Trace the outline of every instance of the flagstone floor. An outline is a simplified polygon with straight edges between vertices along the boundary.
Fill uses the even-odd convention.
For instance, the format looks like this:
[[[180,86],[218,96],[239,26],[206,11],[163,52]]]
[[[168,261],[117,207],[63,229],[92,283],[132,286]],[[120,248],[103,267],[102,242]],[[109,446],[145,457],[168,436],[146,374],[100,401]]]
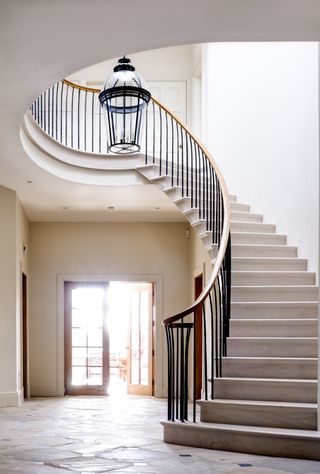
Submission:
[[[0,408],[0,473],[46,474],[81,473],[98,473],[113,472],[119,474],[129,473],[142,474],[207,474],[211,473],[236,474],[274,474],[279,473],[320,474],[320,462],[258,456],[194,448],[165,444],[162,440],[162,428],[159,421],[165,419],[166,406],[165,401],[148,397],[114,395],[109,397],[74,397],[35,399],[26,402],[19,408]]]

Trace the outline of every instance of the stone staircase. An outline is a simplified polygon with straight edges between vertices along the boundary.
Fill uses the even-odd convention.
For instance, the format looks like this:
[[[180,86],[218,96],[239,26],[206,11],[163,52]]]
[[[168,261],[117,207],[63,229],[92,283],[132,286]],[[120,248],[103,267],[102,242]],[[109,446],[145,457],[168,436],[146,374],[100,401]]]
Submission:
[[[303,458],[320,460],[320,433],[316,431],[317,425],[318,288],[315,284],[315,274],[307,271],[307,261],[297,257],[297,248],[286,245],[286,236],[275,233],[275,225],[263,223],[263,215],[251,213],[248,205],[236,202],[236,196],[231,196],[232,268],[232,293],[230,333],[227,344],[228,355],[223,361],[223,377],[214,381],[215,400],[198,402],[200,409],[200,423],[163,422],[165,442],[214,449],[228,450],[266,455]],[[207,244],[208,236],[193,210],[189,208],[187,198],[179,198],[175,189],[166,187],[166,183],[163,188],[173,199],[197,231],[212,258],[216,250]]]

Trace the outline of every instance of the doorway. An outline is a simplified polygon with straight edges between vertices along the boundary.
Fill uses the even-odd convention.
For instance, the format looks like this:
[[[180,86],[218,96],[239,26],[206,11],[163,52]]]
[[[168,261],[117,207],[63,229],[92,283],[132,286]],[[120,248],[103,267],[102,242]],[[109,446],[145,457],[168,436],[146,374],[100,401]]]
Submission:
[[[108,304],[110,347],[110,393],[125,393],[145,395],[153,395],[153,336],[152,332],[153,324],[153,283],[141,282],[110,282],[108,290]]]
[[[29,399],[28,380],[28,336],[27,313],[27,277],[23,272],[21,275],[21,284],[22,292],[21,290],[22,314],[22,359],[23,357],[22,364],[22,375],[23,393],[24,399]]]
[[[153,395],[153,316],[154,312],[153,303],[153,284],[145,282],[122,282],[113,281],[101,283],[87,283],[65,282],[65,394],[80,395],[132,394]]]

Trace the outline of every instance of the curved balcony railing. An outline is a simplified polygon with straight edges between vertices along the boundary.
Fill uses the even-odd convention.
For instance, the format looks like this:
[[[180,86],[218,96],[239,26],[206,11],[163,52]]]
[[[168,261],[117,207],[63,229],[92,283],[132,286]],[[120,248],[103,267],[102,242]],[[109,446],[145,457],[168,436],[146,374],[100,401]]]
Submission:
[[[184,421],[190,418],[196,422],[196,400],[199,396],[199,386],[204,399],[214,398],[214,380],[222,376],[222,362],[227,350],[226,342],[229,332],[231,273],[230,217],[228,192],[223,178],[215,162],[207,150],[181,121],[156,99],[152,98],[148,107],[141,150],[145,167],[152,169],[153,176],[165,183],[162,187],[168,192],[172,192],[176,203],[183,203],[193,216],[193,225],[201,230],[200,237],[206,239],[206,244],[211,253],[213,266],[211,274],[205,287],[194,303],[184,310],[164,320],[167,342],[168,368],[168,419]],[[38,125],[53,139],[63,145],[78,151],[102,155],[107,155],[107,145],[105,136],[104,123],[98,98],[99,90],[78,86],[65,80],[54,85],[35,100],[31,107],[31,113]]]

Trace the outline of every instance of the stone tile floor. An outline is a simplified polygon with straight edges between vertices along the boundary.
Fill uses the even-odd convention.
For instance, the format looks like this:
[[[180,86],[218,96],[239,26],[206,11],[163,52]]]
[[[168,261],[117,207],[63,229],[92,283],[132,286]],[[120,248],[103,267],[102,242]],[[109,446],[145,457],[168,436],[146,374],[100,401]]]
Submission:
[[[120,474],[128,473],[143,474],[207,474],[212,473],[235,474],[277,474],[284,473],[313,474],[320,473],[320,462],[258,456],[194,448],[165,444],[162,440],[162,428],[159,421],[165,419],[166,407],[165,401],[148,397],[124,396],[104,397],[74,397],[35,399],[26,402],[19,408],[0,408],[0,473],[46,474],[79,473],[99,473],[112,472]]]

